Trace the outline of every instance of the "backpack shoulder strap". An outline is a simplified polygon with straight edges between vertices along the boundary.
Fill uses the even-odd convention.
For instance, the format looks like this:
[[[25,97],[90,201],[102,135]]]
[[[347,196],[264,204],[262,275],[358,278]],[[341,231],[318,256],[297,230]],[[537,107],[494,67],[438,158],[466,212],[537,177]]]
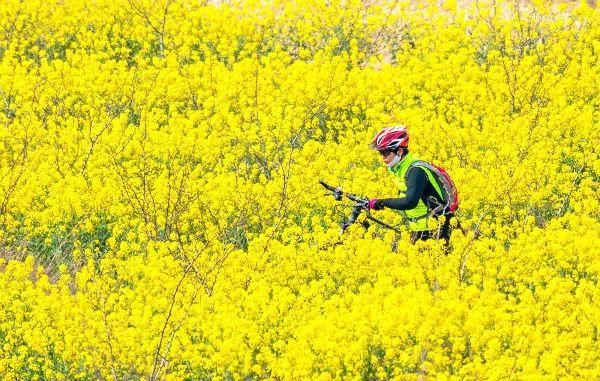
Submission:
[[[405,181],[407,181],[408,175],[410,171],[413,167],[419,167],[424,171],[428,181],[429,181],[434,188],[439,197],[443,200],[447,198],[444,194],[444,189],[443,185],[438,177],[438,172],[436,167],[425,161],[421,160],[417,160],[410,164],[406,172],[405,177],[406,175]]]
[[[408,178],[408,176],[412,168],[416,167],[420,167],[425,170],[426,169],[428,168],[428,163],[424,161],[420,160],[416,160],[410,164],[405,174],[405,182]],[[427,176],[427,171],[426,174]]]

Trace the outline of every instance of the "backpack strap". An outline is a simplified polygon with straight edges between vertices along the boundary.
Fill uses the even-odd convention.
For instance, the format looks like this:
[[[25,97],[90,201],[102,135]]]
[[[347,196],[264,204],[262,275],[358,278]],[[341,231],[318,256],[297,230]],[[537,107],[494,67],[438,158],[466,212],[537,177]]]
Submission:
[[[405,174],[405,182],[407,181],[410,170],[414,167],[420,167],[424,171],[429,182],[434,181],[437,183],[432,185],[435,191],[439,197],[442,201],[442,203],[435,199],[435,203],[429,201],[426,203],[429,210],[427,214],[417,219],[426,218],[432,215],[437,215],[444,210],[447,206],[444,202],[443,186],[439,182],[439,181],[436,177],[435,172],[431,169],[431,165],[427,162],[422,160],[416,160],[410,164]],[[432,180],[429,175],[430,173],[433,178]],[[434,198],[431,195],[430,198]]]
[[[432,182],[430,177],[428,173],[431,173],[436,184],[431,184],[442,201],[444,200],[444,195],[440,193],[442,187],[436,177],[434,173],[431,169],[431,165],[425,161],[421,160],[416,160],[410,164],[405,174],[405,182],[407,182],[409,173],[411,169],[415,167],[419,167],[425,171],[428,181]],[[441,189],[439,192],[437,188]]]
[[[422,169],[425,166],[422,164],[426,164],[427,163],[421,160],[417,160],[410,163],[410,164],[405,174],[405,182],[406,182],[408,178],[408,174],[409,174],[411,169],[418,166],[421,166]]]

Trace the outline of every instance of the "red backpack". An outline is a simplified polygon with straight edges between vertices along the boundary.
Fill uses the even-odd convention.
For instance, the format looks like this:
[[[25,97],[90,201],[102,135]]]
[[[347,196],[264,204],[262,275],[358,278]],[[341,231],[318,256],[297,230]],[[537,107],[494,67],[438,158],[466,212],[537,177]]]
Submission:
[[[458,191],[456,186],[446,171],[442,168],[424,161],[418,160],[410,164],[409,168],[406,173],[407,175],[412,167],[420,167],[432,173],[442,193],[440,196],[443,200],[443,203],[436,202],[437,206],[430,206],[432,209],[429,214],[440,215],[452,214],[458,210],[459,204]]]

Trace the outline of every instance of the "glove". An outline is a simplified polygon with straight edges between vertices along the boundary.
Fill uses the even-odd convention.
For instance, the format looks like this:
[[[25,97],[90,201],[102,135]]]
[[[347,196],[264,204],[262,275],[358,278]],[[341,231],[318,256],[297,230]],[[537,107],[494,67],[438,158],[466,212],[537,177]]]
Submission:
[[[367,204],[369,210],[380,210],[384,208],[384,207],[379,199],[371,199],[370,201],[369,199],[368,206]]]

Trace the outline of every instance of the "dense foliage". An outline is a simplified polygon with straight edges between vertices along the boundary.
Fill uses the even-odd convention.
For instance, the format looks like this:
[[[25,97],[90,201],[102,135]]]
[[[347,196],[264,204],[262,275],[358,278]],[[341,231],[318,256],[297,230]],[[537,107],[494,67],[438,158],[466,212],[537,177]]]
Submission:
[[[297,1],[3,0],[0,13],[0,369],[3,379],[313,379],[496,379],[501,378],[600,379],[599,197],[600,87],[600,11],[585,5],[502,5],[396,1]],[[354,226],[340,239],[334,200],[325,196],[318,179],[370,197],[393,197],[397,191],[379,156],[366,147],[379,128],[397,123],[409,125],[411,151],[446,168],[458,185],[462,202],[459,217],[468,234],[454,230],[452,252],[446,256],[439,242],[409,243],[405,228],[401,236],[380,228]],[[376,216],[400,224],[398,214],[385,209]]]

